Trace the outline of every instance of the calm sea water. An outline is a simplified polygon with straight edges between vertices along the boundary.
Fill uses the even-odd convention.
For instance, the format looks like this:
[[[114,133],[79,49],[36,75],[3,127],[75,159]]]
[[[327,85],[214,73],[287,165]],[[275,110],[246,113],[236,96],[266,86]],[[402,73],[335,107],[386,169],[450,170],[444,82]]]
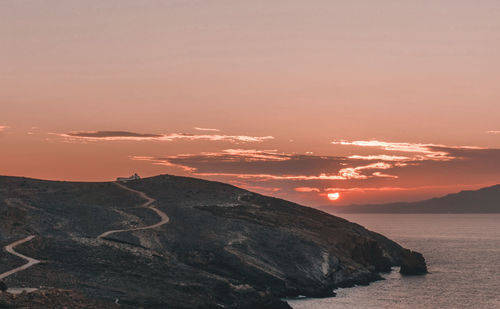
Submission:
[[[337,297],[324,299],[304,299],[288,301],[294,309],[362,308],[500,308],[500,214],[416,214],[343,214],[342,217],[362,225],[369,229],[380,233],[396,241],[405,247],[421,252],[425,256],[430,273],[424,276],[403,277],[396,270],[385,276],[386,280],[375,282],[368,286],[337,290]]]

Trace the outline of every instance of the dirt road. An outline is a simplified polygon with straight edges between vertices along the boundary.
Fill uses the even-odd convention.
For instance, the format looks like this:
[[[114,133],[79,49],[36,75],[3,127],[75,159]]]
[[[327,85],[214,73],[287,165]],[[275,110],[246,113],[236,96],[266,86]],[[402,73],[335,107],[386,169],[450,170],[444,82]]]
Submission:
[[[161,220],[157,223],[152,225],[142,227],[127,229],[112,230],[105,232],[98,236],[98,238],[105,238],[110,235],[116,233],[132,231],[152,229],[163,225],[169,222],[169,218],[167,214],[156,208],[152,205],[156,200],[148,196],[143,192],[132,189],[122,184],[115,182],[116,185],[126,190],[136,193],[146,200],[146,202],[138,207],[140,207],[149,209],[155,212],[159,216]]]
[[[1,280],[11,275],[26,269],[30,267],[39,263],[40,263],[40,261],[36,259],[29,257],[19,253],[14,250],[15,247],[21,244],[32,240],[32,239],[36,236],[32,235],[20,240],[19,240],[4,247],[4,248],[7,252],[17,256],[28,261],[27,263],[21,266],[6,272],[2,274],[0,274],[0,280]]]

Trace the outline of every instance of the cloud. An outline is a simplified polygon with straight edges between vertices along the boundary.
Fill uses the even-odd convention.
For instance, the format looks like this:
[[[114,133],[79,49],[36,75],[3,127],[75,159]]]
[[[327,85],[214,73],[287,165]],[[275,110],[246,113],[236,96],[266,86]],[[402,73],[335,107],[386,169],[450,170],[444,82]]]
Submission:
[[[486,131],[486,134],[500,134],[500,130],[489,130],[491,131]]]
[[[220,132],[220,130],[219,129],[209,128],[194,127],[195,130],[201,131],[205,131]]]
[[[380,192],[385,191],[421,191],[425,190],[446,189],[454,189],[458,188],[458,190],[464,189],[470,187],[474,188],[481,187],[485,187],[491,185],[489,182],[484,184],[476,184],[472,185],[468,184],[462,184],[440,185],[429,185],[425,186],[405,187],[383,187],[385,186],[379,187],[350,187],[346,188],[338,187],[325,188],[324,191],[329,192],[362,192],[360,193],[374,191]]]
[[[388,143],[381,146],[368,146],[367,150],[374,149],[375,154],[367,153],[363,155],[332,156],[285,153],[274,150],[240,149],[228,149],[217,152],[206,152],[191,154],[182,154],[170,156],[137,156],[131,158],[168,168],[159,172],[185,173],[184,175],[226,182],[265,194],[270,192],[274,195],[294,200],[298,202],[324,204],[326,199],[321,188],[329,188],[334,192],[364,192],[372,194],[350,194],[343,201],[347,203],[362,201],[367,202],[371,196],[398,197],[404,196],[414,198],[418,198],[418,190],[429,192],[446,192],[447,188],[454,191],[461,186],[478,188],[478,184],[488,185],[498,183],[500,172],[500,149],[491,149],[479,147],[419,144],[413,152],[391,153],[394,146]],[[385,147],[381,151],[377,147]],[[380,194],[375,191],[385,192]]]
[[[265,192],[275,193],[281,191],[281,188],[275,187],[256,186],[245,184],[247,183],[235,183],[235,185],[239,185],[239,186],[248,190],[258,191]]]
[[[201,134],[201,135],[184,133],[158,134],[148,134],[123,131],[80,131],[82,132],[58,133],[52,133],[55,135],[73,141],[81,141],[85,142],[90,141],[160,141],[169,142],[181,140],[190,141],[204,140],[205,141],[221,141],[237,143],[261,142],[274,139],[274,136],[262,136],[258,137],[254,136],[236,135]]]
[[[227,173],[199,173],[195,172],[194,175],[199,176],[218,176],[235,177],[243,179],[258,179],[262,181],[269,180],[311,181],[312,180],[338,180],[361,179],[366,179],[374,177],[389,177],[385,175],[379,176],[378,173],[374,173],[371,175],[358,175],[360,174],[350,175],[328,174],[324,173],[317,175],[286,175],[258,174],[249,174]],[[392,177],[398,177],[396,176],[389,176]]]
[[[354,165],[364,161],[352,160],[340,157],[312,156],[278,153],[274,150],[267,151],[262,150],[228,149],[218,153],[185,154],[163,157],[131,157],[135,160],[149,161],[155,164],[176,167],[189,172],[196,176],[207,176],[230,177],[242,179],[252,179],[260,181],[277,180],[303,181],[316,180],[333,180],[366,179],[378,177],[386,178],[390,177],[394,178],[398,177],[378,172],[394,167],[391,163],[379,162],[370,164]]]
[[[203,154],[206,156],[220,157],[231,161],[243,160],[247,162],[260,161],[283,161],[290,160],[290,157],[288,155],[282,154],[277,153],[277,150],[257,150],[253,149],[249,150],[243,149],[227,149],[222,151],[222,153],[217,153]]]
[[[399,178],[398,176],[394,175],[387,174],[380,172],[375,172],[371,174],[373,175],[372,176],[383,178]]]
[[[414,160],[423,160],[446,161],[455,159],[457,158],[451,155],[449,150],[458,149],[484,149],[486,148],[471,146],[449,146],[436,144],[432,144],[397,142],[388,142],[375,140],[365,141],[349,141],[342,140],[330,142],[333,144],[338,145],[345,145],[363,147],[369,147],[376,148],[388,151],[411,153],[417,154],[411,158]],[[356,156],[354,157],[362,158],[362,156]],[[368,158],[371,156],[366,156],[364,157]]]
[[[0,131],[6,130],[7,129],[11,127],[4,125],[0,125]]]
[[[66,134],[62,134],[61,136],[69,137],[84,138],[95,138],[99,139],[104,138],[134,138],[157,138],[162,137],[162,135],[156,134],[144,134],[132,132],[124,131],[85,131],[81,132],[73,132]]]
[[[156,165],[161,165],[171,167],[179,168],[187,172],[191,173],[196,171],[196,169],[188,166],[187,165],[175,164],[171,163],[170,161],[161,159],[157,159],[153,157],[147,156],[133,156],[129,157],[133,160],[140,161],[145,161],[150,162]]]
[[[328,192],[358,192],[377,191],[402,191],[411,190],[411,188],[391,187],[362,187],[342,188],[335,187],[331,188],[325,188],[324,190]]]
[[[281,153],[276,150],[234,149],[227,149],[220,152],[204,152],[196,154],[182,154],[171,156],[156,157],[146,156],[136,156],[131,159],[145,161],[182,170],[194,176],[214,178],[224,181],[237,179],[256,182],[269,181],[282,181],[304,182],[317,181],[321,182],[332,181],[364,181],[371,184],[374,180],[394,181],[399,179],[410,182],[421,178],[425,175],[432,175],[433,178],[426,181],[457,177],[465,177],[466,172],[474,176],[477,172],[490,175],[494,171],[500,168],[500,150],[466,146],[451,146],[420,144],[408,147],[425,155],[415,156],[374,155],[326,156],[293,154]],[[395,146],[385,142],[381,147],[391,149],[404,147],[399,143]],[[318,187],[305,184],[301,187]]]
[[[384,155],[352,155],[347,158],[353,159],[368,160],[373,160],[392,161],[404,161],[411,160],[411,158],[406,156],[402,156]]]
[[[303,193],[318,192],[319,194],[320,190],[319,188],[305,187],[298,187],[293,189],[295,190],[294,191]]]
[[[393,165],[387,163],[381,162],[377,162],[379,163],[375,163],[363,166],[360,166],[352,168],[346,168],[339,170],[339,174],[346,179],[366,179],[370,177],[366,175],[359,173],[364,170],[383,169],[389,169],[393,167]],[[397,176],[388,175],[380,172],[374,172],[370,175],[373,177],[382,177],[397,178]]]

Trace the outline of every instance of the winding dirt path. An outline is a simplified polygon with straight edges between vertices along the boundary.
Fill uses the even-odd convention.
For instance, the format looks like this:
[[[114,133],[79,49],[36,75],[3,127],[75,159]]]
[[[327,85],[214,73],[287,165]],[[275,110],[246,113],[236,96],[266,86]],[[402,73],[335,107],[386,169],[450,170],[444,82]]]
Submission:
[[[4,247],[4,248],[7,252],[17,256],[28,261],[27,263],[21,266],[6,272],[2,274],[0,274],[0,280],[1,280],[11,275],[24,270],[28,268],[41,262],[41,261],[24,255],[19,253],[14,250],[15,247],[19,245],[32,240],[32,239],[36,236],[32,235],[20,240],[19,240]]]
[[[126,190],[136,193],[147,201],[139,207],[143,208],[147,208],[155,212],[159,216],[161,220],[157,223],[152,225],[142,227],[127,229],[111,230],[103,233],[96,238],[102,239],[112,234],[116,233],[132,231],[152,229],[163,225],[169,222],[169,218],[167,214],[161,211],[153,206],[152,205],[156,200],[148,196],[143,192],[136,190],[130,188],[120,183],[113,182],[118,186]]]

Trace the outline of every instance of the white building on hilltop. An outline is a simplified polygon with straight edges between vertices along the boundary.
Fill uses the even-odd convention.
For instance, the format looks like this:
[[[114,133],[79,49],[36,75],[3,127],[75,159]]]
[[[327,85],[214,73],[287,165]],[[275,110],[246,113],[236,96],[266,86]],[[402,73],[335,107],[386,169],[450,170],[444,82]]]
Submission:
[[[132,176],[128,177],[118,177],[116,180],[116,181],[121,182],[127,182],[129,181],[136,180],[140,179],[140,176],[136,173],[135,172]]]

